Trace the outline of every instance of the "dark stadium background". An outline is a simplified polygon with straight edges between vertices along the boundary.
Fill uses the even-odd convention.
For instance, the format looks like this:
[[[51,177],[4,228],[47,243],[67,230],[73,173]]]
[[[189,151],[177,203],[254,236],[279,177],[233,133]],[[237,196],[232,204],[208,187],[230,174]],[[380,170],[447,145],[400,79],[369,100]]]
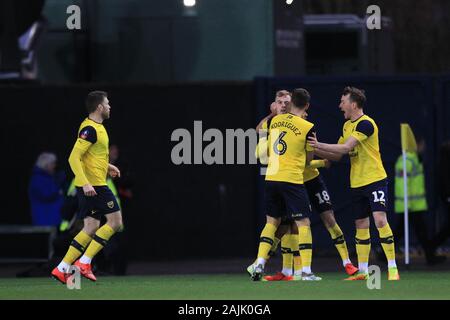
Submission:
[[[70,175],[67,159],[74,142],[76,131],[85,114],[83,105],[86,94],[95,89],[108,91],[111,104],[111,119],[105,123],[112,142],[120,147],[122,161],[127,163],[132,180],[134,197],[124,208],[126,248],[130,261],[173,261],[179,259],[243,258],[250,262],[256,254],[258,238],[264,216],[261,211],[262,187],[257,165],[173,165],[170,158],[171,150],[175,143],[169,140],[173,130],[183,127],[193,132],[193,120],[203,120],[203,129],[253,128],[266,113],[276,90],[303,87],[309,90],[312,96],[310,115],[322,140],[336,142],[344,119],[337,106],[342,90],[347,84],[365,88],[368,99],[366,111],[379,125],[382,157],[389,176],[391,208],[393,204],[394,163],[400,154],[400,122],[408,122],[414,131],[426,137],[428,150],[425,157],[428,196],[430,211],[427,217],[431,233],[435,233],[443,224],[445,215],[438,195],[436,167],[440,143],[450,138],[450,31],[450,3],[446,1],[343,1],[297,0],[289,7],[283,1],[217,0],[199,0],[195,8],[186,9],[181,0],[126,1],[112,0],[72,1],[61,0],[23,1],[3,0],[0,12],[2,51],[10,55],[0,63],[0,72],[12,71],[19,61],[6,39],[41,16],[45,18],[45,27],[35,47],[39,71],[36,79],[0,79],[1,185],[0,225],[29,225],[31,221],[27,190],[31,169],[38,154],[45,150],[55,151],[60,160],[60,167]],[[349,210],[348,161],[344,160],[323,171],[336,209],[336,215],[352,251],[354,230]],[[301,14],[352,14],[362,19],[369,4],[378,4],[388,20],[381,30],[365,30],[367,38],[362,39],[362,29],[342,28],[314,29],[312,20]],[[313,222],[313,240],[318,253],[336,255],[327,233],[315,215]],[[66,28],[66,7],[77,3],[82,11],[82,29],[74,32]],[[305,40],[290,48],[277,45],[277,30],[298,30]],[[12,10],[22,19],[14,18]]]

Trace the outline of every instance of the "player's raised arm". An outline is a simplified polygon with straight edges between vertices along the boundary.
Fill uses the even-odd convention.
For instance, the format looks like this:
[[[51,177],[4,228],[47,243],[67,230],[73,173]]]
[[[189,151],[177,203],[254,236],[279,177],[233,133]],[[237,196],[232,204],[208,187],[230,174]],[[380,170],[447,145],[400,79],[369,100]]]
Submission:
[[[264,129],[263,127],[264,123],[266,123],[270,118],[274,117],[277,113],[276,102],[273,102],[270,107],[270,109],[271,113],[260,121],[256,128],[256,130],[257,132],[262,129]]]
[[[97,194],[94,189],[86,177],[82,164],[82,160],[81,160],[83,156],[93,143],[95,143],[97,139],[96,131],[92,126],[87,126],[80,131],[77,141],[76,141],[68,160],[71,168],[75,176],[80,182],[82,184],[84,193],[88,196],[93,196]]]
[[[267,116],[260,121],[256,127],[256,131],[258,132],[263,129],[263,127],[264,123],[268,121],[268,119],[272,116],[271,114]]]

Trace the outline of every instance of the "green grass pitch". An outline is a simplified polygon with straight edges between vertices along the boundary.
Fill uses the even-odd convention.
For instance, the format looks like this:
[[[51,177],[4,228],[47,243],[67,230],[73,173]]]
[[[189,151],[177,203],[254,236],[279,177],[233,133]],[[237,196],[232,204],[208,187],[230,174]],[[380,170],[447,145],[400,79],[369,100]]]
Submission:
[[[95,283],[83,278],[80,290],[72,290],[50,278],[6,278],[0,279],[0,299],[121,299],[196,300],[248,300],[271,299],[285,300],[332,299],[381,299],[386,300],[417,299],[450,299],[450,272],[411,272],[402,272],[402,281],[387,281],[385,273],[381,279],[381,289],[368,290],[365,281],[342,281],[345,275],[341,273],[320,273],[324,280],[317,282],[296,281],[286,282],[252,282],[246,274],[188,275],[144,276],[102,277]]]

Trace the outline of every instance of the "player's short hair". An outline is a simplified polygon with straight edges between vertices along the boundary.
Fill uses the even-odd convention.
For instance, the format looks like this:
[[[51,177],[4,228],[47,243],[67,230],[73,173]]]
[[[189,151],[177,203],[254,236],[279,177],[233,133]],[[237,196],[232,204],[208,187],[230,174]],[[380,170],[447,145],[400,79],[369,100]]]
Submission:
[[[101,104],[106,96],[107,98],[107,93],[103,91],[92,91],[87,95],[86,102],[86,108],[89,114],[95,112],[99,104]]]
[[[292,93],[292,97],[291,101],[294,106],[298,108],[303,109],[310,101],[310,95],[308,91],[306,89],[302,88],[296,88]]]
[[[292,96],[291,92],[290,92],[286,90],[280,90],[276,92],[276,98],[281,97],[287,96],[291,96],[292,98]]]
[[[349,94],[349,98],[351,102],[355,102],[357,104],[358,108],[362,109],[364,107],[366,100],[365,91],[361,89],[354,87],[352,87],[348,86],[344,88],[343,95],[345,96]]]

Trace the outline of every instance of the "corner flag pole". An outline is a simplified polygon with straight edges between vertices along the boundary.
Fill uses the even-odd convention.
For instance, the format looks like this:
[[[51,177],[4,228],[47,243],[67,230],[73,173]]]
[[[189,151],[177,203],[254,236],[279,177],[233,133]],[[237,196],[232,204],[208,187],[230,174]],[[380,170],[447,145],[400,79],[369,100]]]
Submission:
[[[404,249],[405,255],[405,264],[409,266],[409,225],[408,204],[408,194],[407,181],[406,160],[406,150],[402,148],[403,167],[403,171],[404,203],[404,237],[405,245]]]
[[[401,142],[402,148],[403,170],[403,177],[404,199],[404,237],[405,245],[404,249],[405,253],[405,264],[408,266],[410,262],[409,251],[409,221],[408,198],[407,169],[406,162],[407,156],[406,158],[407,152],[417,152],[417,147],[414,135],[409,125],[405,123],[400,124],[401,130]]]

